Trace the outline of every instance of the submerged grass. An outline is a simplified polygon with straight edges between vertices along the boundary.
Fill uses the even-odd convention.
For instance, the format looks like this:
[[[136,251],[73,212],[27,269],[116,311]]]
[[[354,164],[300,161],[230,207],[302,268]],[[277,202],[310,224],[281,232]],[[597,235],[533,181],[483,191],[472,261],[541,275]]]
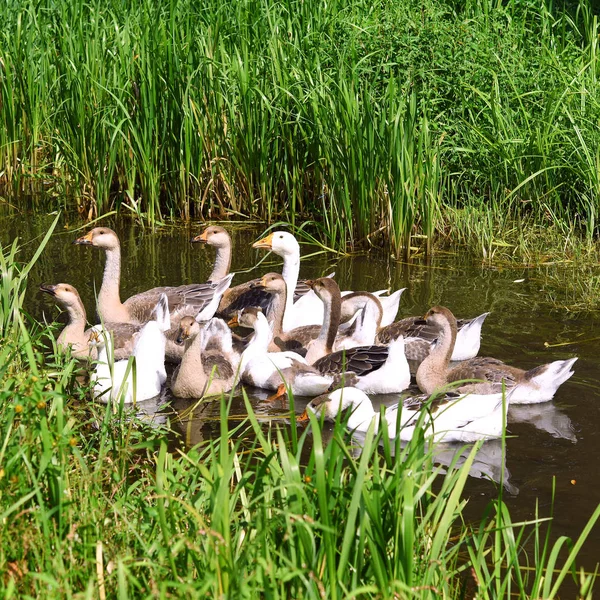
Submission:
[[[235,1],[226,6],[216,1],[175,0],[135,3],[64,0],[37,3],[16,0],[0,5],[0,179],[9,195],[41,190],[54,196],[56,207],[72,201],[89,218],[114,208],[128,209],[151,224],[165,217],[244,215],[269,221],[284,219],[295,225],[311,218],[324,244],[342,251],[367,243],[389,245],[398,257],[406,257],[412,245],[429,250],[438,235],[494,238],[498,223],[567,225],[591,243],[597,238],[600,171],[598,20],[587,0],[556,4],[546,0],[426,0],[321,2],[317,0]],[[481,242],[482,251],[493,252],[493,238]]]
[[[573,580],[583,598],[590,598],[594,575],[575,571],[578,550],[600,515],[599,506],[582,533],[565,555],[566,538],[551,544],[546,519],[514,524],[502,499],[502,489],[474,528],[465,522],[463,490],[478,447],[472,448],[462,467],[436,468],[433,450],[419,434],[407,446],[389,439],[383,426],[379,435],[369,431],[359,447],[349,439],[342,419],[335,424],[331,440],[326,443],[314,415],[310,429],[300,432],[294,427],[267,427],[260,423],[245,397],[248,417],[231,432],[228,428],[229,402],[221,398],[220,437],[193,449],[168,451],[165,428],[138,420],[134,412],[90,402],[87,389],[76,384],[77,362],[68,356],[41,352],[49,332],[26,319],[21,307],[27,273],[33,263],[17,269],[15,249],[0,249],[2,272],[0,391],[0,514],[3,534],[0,549],[0,597],[89,598],[126,597],[333,598],[506,598],[555,598],[566,579]],[[526,542],[533,539],[533,555],[528,554]]]

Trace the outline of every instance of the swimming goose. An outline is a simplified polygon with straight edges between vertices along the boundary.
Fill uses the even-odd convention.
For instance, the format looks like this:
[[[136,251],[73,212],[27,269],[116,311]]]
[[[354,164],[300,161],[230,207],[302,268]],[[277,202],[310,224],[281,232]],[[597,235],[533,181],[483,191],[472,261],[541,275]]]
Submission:
[[[237,365],[232,348],[231,333],[227,338],[226,325],[219,319],[213,319],[203,326],[194,318],[187,316],[182,318],[179,324],[177,339],[179,343],[185,342],[185,350],[180,364],[174,372],[171,383],[171,390],[176,397],[185,398],[202,398],[203,396],[227,393],[235,386],[235,376]]]
[[[122,304],[119,289],[120,285],[121,251],[119,239],[114,231],[105,227],[96,227],[83,236],[75,240],[74,244],[90,246],[104,249],[106,256],[106,260],[103,279],[98,298],[98,313],[103,322],[132,323],[144,323],[152,319],[155,307],[159,298],[162,293],[166,294],[171,312],[171,319],[177,322],[182,316],[189,315],[194,316],[204,308],[213,298],[220,282],[184,285],[176,287],[159,287],[143,292],[131,297]]]
[[[473,319],[465,320],[457,320],[457,337],[451,359],[453,361],[460,361],[474,358],[479,352],[481,340],[481,331],[483,323],[490,313],[486,312]],[[420,339],[432,343],[437,339],[438,332],[437,328],[423,323],[421,317],[407,317],[380,329],[376,338],[377,343],[386,344],[400,335]],[[430,347],[426,344],[416,344],[407,348],[407,359],[421,362],[429,353]]]
[[[94,397],[106,403],[110,401],[118,401],[122,398],[124,403],[147,400],[159,394],[167,378],[164,364],[166,340],[164,332],[170,328],[170,321],[167,295],[161,294],[155,309],[156,319],[148,322],[142,327],[135,342],[132,354],[132,359],[113,362],[112,347],[103,334],[98,333],[94,335],[98,350],[98,360],[91,378],[94,385]]]
[[[500,389],[503,380],[508,390],[514,388],[511,394],[511,404],[544,402],[552,399],[559,386],[573,375],[572,367],[577,358],[557,361],[536,367],[527,371],[507,365],[499,360],[493,358],[477,357],[463,362],[452,368],[449,364],[457,334],[457,326],[455,317],[449,309],[439,306],[432,307],[424,318],[427,323],[436,327],[439,331],[437,342],[426,359],[420,365],[417,372],[417,384],[424,393],[430,394],[452,382],[462,380],[480,380],[487,383],[488,389]],[[476,390],[480,389],[478,383],[460,388]]]
[[[485,395],[468,394],[464,395],[448,395],[439,400],[435,399],[404,401],[402,406],[397,404],[387,408],[384,417],[386,421],[389,437],[394,438],[399,436],[401,440],[410,440],[419,427],[424,428],[426,437],[433,436],[435,441],[470,443],[478,440],[501,437],[505,417],[503,411],[509,403],[508,399],[503,400],[502,393]],[[335,421],[337,414],[349,408],[353,409],[346,425],[353,431],[367,431],[373,422],[376,432],[380,424],[381,414],[375,412],[370,399],[363,391],[350,387],[345,387],[313,399],[307,406],[305,413],[297,420],[302,421],[308,418],[307,411],[324,416],[326,420]],[[423,420],[418,422],[422,414]]]
[[[272,399],[281,396],[285,393],[286,387],[290,389],[294,395],[311,396],[321,394],[329,389],[336,380],[336,375],[323,375],[316,368],[309,366],[303,358],[293,352],[267,352],[272,333],[268,321],[260,309],[249,307],[239,313],[237,318],[232,319],[231,325],[239,324],[244,327],[252,328],[254,333],[246,349],[243,353],[240,364],[241,379],[244,383],[265,389],[279,391]]]
[[[387,346],[374,345],[370,346],[360,346],[334,352],[326,355],[314,362],[313,366],[324,374],[330,374],[346,372],[355,373],[358,378],[355,387],[367,393],[378,394],[400,393],[410,385],[410,369],[404,352],[405,342],[404,338],[399,337]]]
[[[397,393],[407,388],[410,383],[410,373],[404,350],[404,338],[400,337],[386,347],[366,344],[340,349],[349,339],[349,335],[336,333],[339,323],[342,301],[339,288],[336,282],[327,278],[306,281],[325,306],[325,318],[317,337],[307,344],[306,360],[324,374],[339,374],[349,371],[353,372],[359,377],[356,387],[367,392],[376,394]],[[369,321],[375,321],[375,314],[381,314],[380,305],[371,301],[363,308]],[[373,340],[376,328],[365,328],[364,332]],[[295,331],[310,329],[299,328],[290,332],[286,336],[293,336]],[[372,313],[368,313],[371,307],[375,309]],[[275,335],[276,324],[272,333]]]
[[[259,280],[255,285],[273,294],[273,300],[271,313],[273,338],[269,346],[269,351],[290,350],[305,354],[309,363],[328,353],[341,348],[373,343],[376,329],[372,324],[381,313],[381,306],[376,298],[365,307],[367,311],[360,317],[362,322],[342,332],[338,332],[341,311],[344,303],[337,284],[333,279],[326,277],[314,280],[306,280],[306,284],[316,293],[317,297],[325,306],[325,316],[322,325],[308,325],[295,328],[287,332],[283,331],[283,323],[287,306],[287,287],[282,276],[276,273],[269,273]]]
[[[65,352],[70,345],[73,356],[77,358],[97,358],[97,350],[95,345],[89,345],[90,337],[93,331],[99,331],[99,326],[86,329],[86,312],[78,291],[73,286],[63,283],[57,284],[44,284],[40,286],[40,291],[48,294],[54,298],[58,304],[68,312],[68,323],[61,332],[57,340],[58,347]],[[135,337],[142,326],[128,323],[104,323],[104,329],[112,333],[114,344],[114,355],[116,360],[127,358],[133,351]]]

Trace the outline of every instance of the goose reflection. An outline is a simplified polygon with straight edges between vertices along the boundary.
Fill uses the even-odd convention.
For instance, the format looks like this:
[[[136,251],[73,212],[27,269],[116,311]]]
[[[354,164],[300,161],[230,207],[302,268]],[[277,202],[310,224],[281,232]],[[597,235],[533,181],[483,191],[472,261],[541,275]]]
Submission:
[[[540,404],[518,405],[510,405],[508,413],[508,423],[529,423],[539,430],[548,432],[552,437],[565,439],[574,443],[578,442],[570,417],[552,402],[546,402]]]
[[[503,460],[502,443],[500,439],[484,441],[476,454],[468,474],[473,478],[490,480],[496,484],[502,484],[507,493],[516,496],[519,492],[519,488],[510,482],[511,474]],[[436,443],[433,448],[433,461],[437,465],[459,469],[464,465],[475,445],[476,444],[466,444]],[[365,433],[355,432],[351,436],[354,443],[354,457],[359,456],[365,441]],[[390,448],[393,455],[395,451],[395,444],[391,443]],[[402,441],[401,448],[406,447],[407,443]],[[447,472],[444,468],[441,472]]]

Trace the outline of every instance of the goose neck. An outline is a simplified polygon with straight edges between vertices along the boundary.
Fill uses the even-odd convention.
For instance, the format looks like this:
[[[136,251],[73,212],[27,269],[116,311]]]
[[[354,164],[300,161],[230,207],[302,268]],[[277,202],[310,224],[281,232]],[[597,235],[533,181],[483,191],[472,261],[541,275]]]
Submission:
[[[284,329],[284,317],[287,310],[287,296],[289,295],[287,292],[287,286],[286,284],[285,289],[279,290],[273,293],[273,301],[271,307],[272,337],[274,338],[280,336]]]
[[[339,326],[341,310],[341,297],[339,293],[325,294],[322,299],[324,306],[324,320],[318,337],[318,341],[325,346],[326,353],[332,353],[333,347]]]
[[[100,318],[104,321],[119,321],[113,316],[122,310],[123,306],[121,302],[119,290],[120,282],[121,255],[119,245],[117,248],[106,249],[106,260],[101,288],[98,297],[98,310]]]
[[[417,371],[417,383],[422,392],[430,394],[447,384],[447,375],[452,354],[455,346],[457,332],[456,319],[445,319],[439,330],[436,344],[431,350],[426,359],[422,362]]]
[[[222,279],[228,275],[231,267],[231,243],[229,240],[226,244],[218,246],[216,250],[216,254],[213,269],[210,275],[209,280],[214,282]]]
[[[243,373],[250,360],[255,357],[268,352],[268,348],[272,338],[272,333],[267,321],[264,319],[257,319],[254,326],[254,333],[248,345],[242,354],[240,365],[240,372]]]
[[[283,278],[286,284],[287,292],[285,302],[285,310],[283,320],[283,328],[286,332],[293,327],[292,320],[294,299],[294,292],[298,281],[300,265],[300,259],[299,254],[295,254],[285,255],[282,271]]]

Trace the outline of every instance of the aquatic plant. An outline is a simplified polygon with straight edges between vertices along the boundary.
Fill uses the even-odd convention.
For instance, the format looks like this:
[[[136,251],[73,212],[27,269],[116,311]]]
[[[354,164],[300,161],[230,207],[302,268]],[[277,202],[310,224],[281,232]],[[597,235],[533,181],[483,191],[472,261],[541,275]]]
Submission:
[[[461,210],[470,215],[472,241],[480,232],[491,240],[482,247],[488,255],[498,240],[497,223],[531,221],[540,226],[567,223],[590,241],[597,235],[599,116],[597,17],[585,0],[561,6],[542,0],[487,1],[368,2],[361,0],[324,5],[316,0],[249,3],[235,0],[226,11],[220,2],[185,0],[131,4],[110,0],[92,5],[80,0],[36,4],[17,0],[0,6],[0,180],[9,193],[41,192],[57,205],[74,204],[87,217],[120,207],[153,224],[168,216],[183,217],[243,215],[298,224],[309,218],[326,244],[342,251],[366,244],[390,246],[399,258],[422,246],[428,250],[440,234],[456,239],[465,220],[454,221]]]

